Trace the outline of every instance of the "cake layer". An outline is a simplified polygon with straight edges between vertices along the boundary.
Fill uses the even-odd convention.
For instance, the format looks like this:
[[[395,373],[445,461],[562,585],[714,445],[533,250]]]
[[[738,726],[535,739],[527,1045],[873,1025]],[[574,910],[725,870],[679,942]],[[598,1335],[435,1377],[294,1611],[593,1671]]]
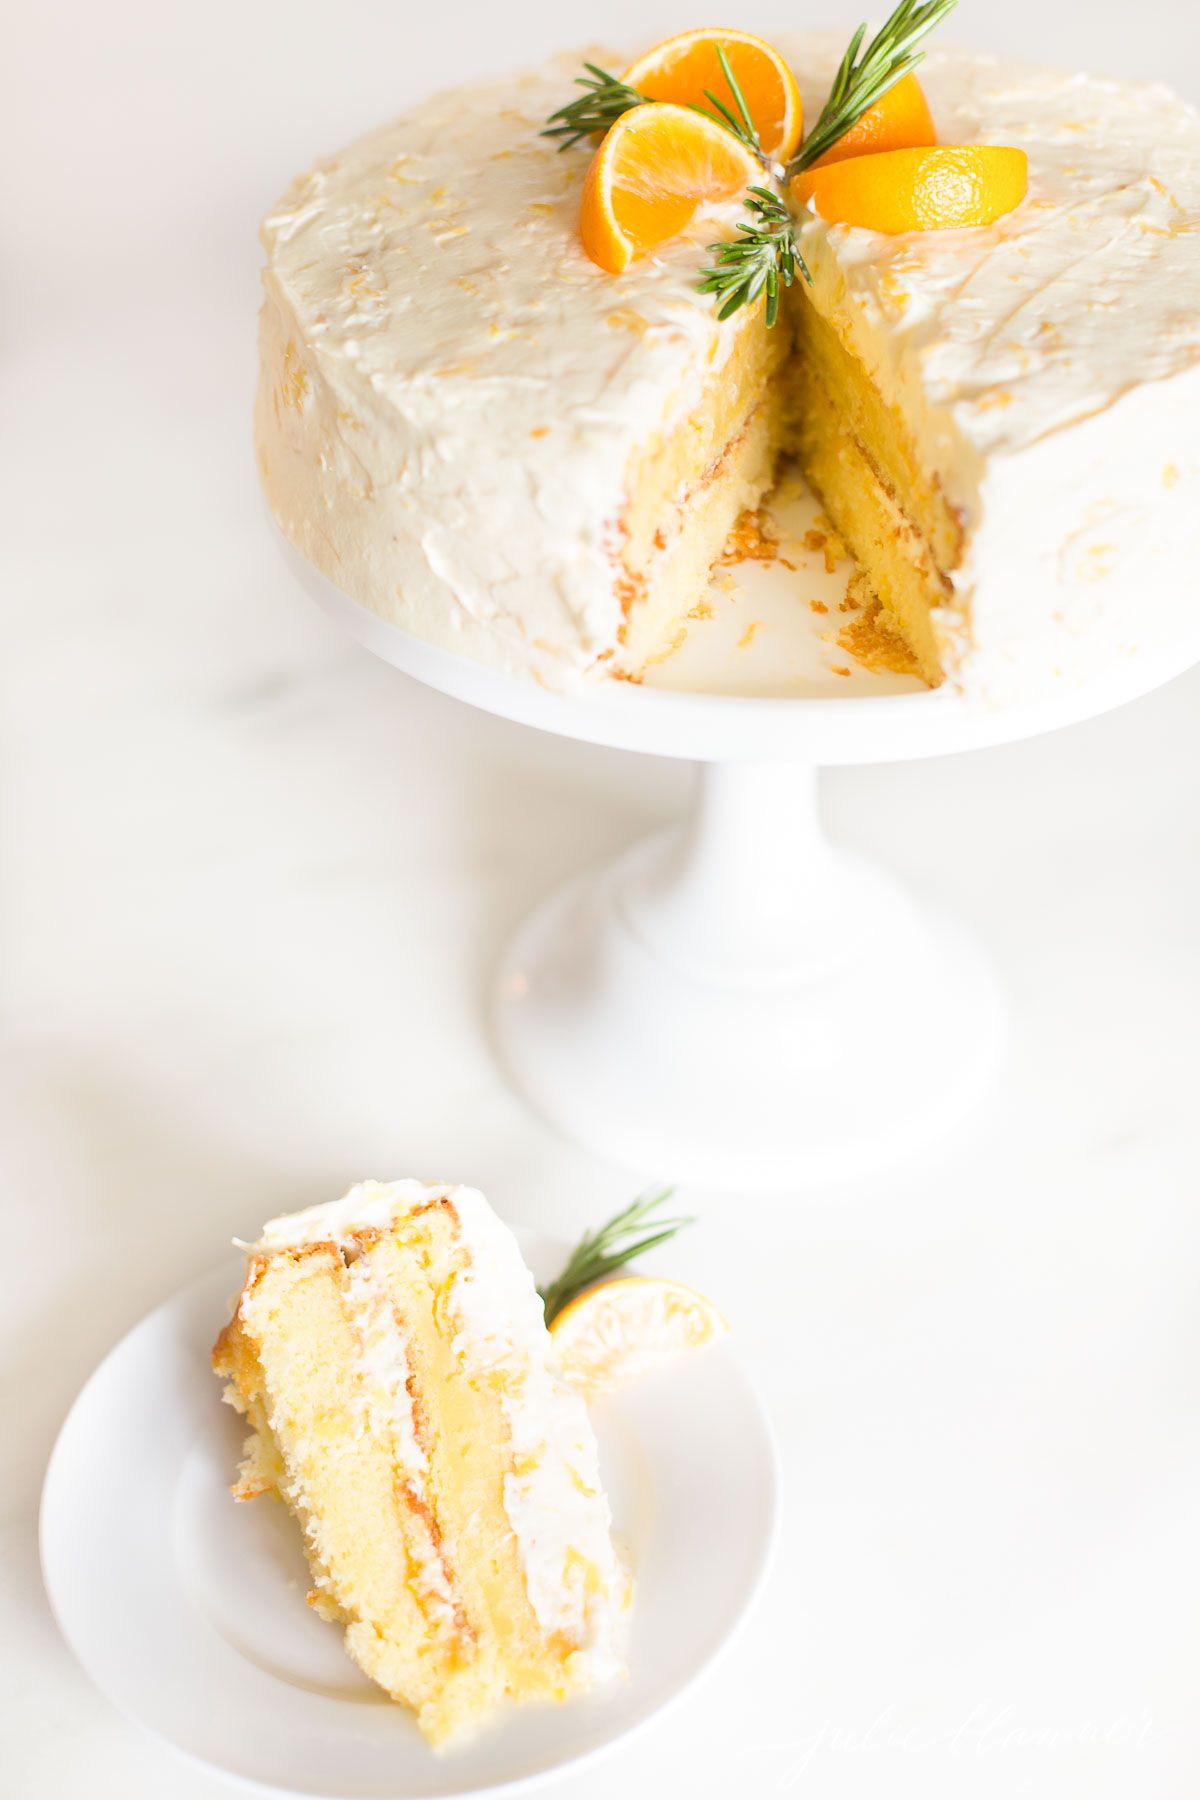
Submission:
[[[806,416],[812,399],[809,383],[815,381],[836,415],[839,426],[862,449],[894,503],[927,544],[931,555],[941,571],[953,570],[961,559],[963,538],[962,522],[947,502],[936,479],[922,463],[900,407],[886,404],[862,362],[848,350],[831,323],[817,310],[803,285],[796,287],[790,311],[798,350],[788,375],[797,390],[794,410],[801,454],[807,441],[820,434]]]
[[[618,1669],[615,1641],[628,1587],[613,1557],[592,1432],[581,1402],[555,1372],[538,1298],[511,1236],[474,1190],[366,1184],[335,1205],[274,1222],[264,1230],[233,1319],[218,1342],[213,1362],[256,1431],[236,1493],[243,1498],[275,1486],[303,1527],[314,1578],[313,1604],[344,1625],[347,1648],[367,1674],[416,1711],[421,1727],[435,1743],[459,1736],[502,1699],[560,1698]]]
[[[621,559],[630,575],[642,588],[655,574],[657,563],[686,525],[697,493],[713,485],[732,448],[745,433],[751,417],[765,407],[781,414],[785,395],[780,376],[790,348],[789,327],[766,330],[761,309],[744,309],[732,323],[739,325],[730,350],[717,368],[710,370],[688,410],[668,430],[652,435],[634,457],[626,476],[627,499],[622,519]],[[735,522],[736,512],[727,519],[726,534]]]
[[[283,1470],[279,1492],[301,1523],[314,1576],[313,1605],[345,1626],[347,1648],[366,1673],[415,1710],[423,1729],[436,1741],[452,1733],[462,1717],[490,1704],[502,1690],[494,1656],[479,1644],[473,1621],[456,1601],[423,1489],[423,1470],[411,1453],[399,1453],[395,1436],[378,1414],[391,1406],[391,1393],[381,1397],[363,1369],[367,1342],[359,1331],[346,1266],[334,1246],[313,1244],[297,1255],[265,1258],[256,1267],[239,1313],[239,1330],[254,1366],[241,1365],[241,1379],[266,1417],[272,1448]],[[216,1358],[218,1373],[233,1375],[238,1368],[227,1349]]]
[[[672,647],[673,636],[706,593],[712,568],[743,511],[754,508],[773,486],[787,431],[787,396],[782,382],[770,387],[715,463],[678,502],[679,528],[650,568],[647,580],[638,587],[636,604],[631,605],[613,667],[636,677]]]
[[[875,460],[854,427],[852,409],[839,405],[825,385],[815,361],[798,364],[793,376],[797,410],[796,445],[804,472],[858,566],[862,594],[882,609],[898,655],[887,655],[887,642],[875,636],[871,661],[906,672],[915,672],[933,687],[942,679],[939,647],[933,621],[936,609],[947,601],[950,586],[939,569],[930,546]],[[860,645],[850,636],[843,645],[857,655]]]

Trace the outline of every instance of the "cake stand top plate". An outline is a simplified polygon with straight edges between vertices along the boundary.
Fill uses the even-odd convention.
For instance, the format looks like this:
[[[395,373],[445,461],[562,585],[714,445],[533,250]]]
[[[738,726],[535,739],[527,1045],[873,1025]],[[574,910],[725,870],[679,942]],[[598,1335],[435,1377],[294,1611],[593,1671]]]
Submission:
[[[1014,741],[1100,714],[1158,687],[1200,659],[1200,634],[1166,654],[1134,656],[1096,679],[1024,705],[985,710],[946,688],[932,692],[914,678],[862,667],[837,644],[850,564],[831,555],[828,531],[813,497],[797,478],[789,478],[770,506],[778,554],[719,568],[693,615],[647,672],[643,684],[596,680],[569,692],[552,691],[533,679],[500,671],[419,638],[348,597],[281,538],[287,561],[324,610],[365,647],[422,683],[476,707],[538,729],[597,744],[690,760],[854,764],[924,757]]]

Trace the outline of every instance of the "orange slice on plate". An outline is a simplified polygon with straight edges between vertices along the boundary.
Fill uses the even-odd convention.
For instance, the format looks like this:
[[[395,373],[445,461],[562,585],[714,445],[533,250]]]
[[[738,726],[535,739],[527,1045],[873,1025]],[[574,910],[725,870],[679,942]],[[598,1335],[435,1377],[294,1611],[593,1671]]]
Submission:
[[[1014,148],[972,145],[898,149],[863,155],[804,171],[792,179],[792,194],[801,205],[810,204],[823,219],[885,233],[958,229],[986,225],[1011,211],[1024,199],[1029,181],[1026,152]]]
[[[717,53],[723,50],[751,115],[765,156],[786,163],[799,145],[803,122],[802,100],[790,69],[778,52],[765,41],[742,31],[702,29],[674,36],[649,51],[627,70],[622,80],[652,100],[712,109],[705,90],[714,94],[737,118],[740,112]]]
[[[847,158],[894,149],[936,145],[936,132],[924,93],[911,71],[894,84],[810,167],[818,169]]]
[[[683,106],[665,103],[640,105],[620,116],[610,128],[593,159],[585,179],[580,218],[582,244],[591,260],[610,273],[620,273],[633,260],[682,232],[702,205],[732,200],[763,175],[759,161],[727,128]]]
[[[629,1276],[607,1281],[584,1292],[555,1317],[549,1328],[561,1372],[588,1399],[595,1399],[643,1375],[654,1372],[687,1353],[707,1346],[729,1333],[727,1323],[710,1300],[684,1284],[663,1278]]]

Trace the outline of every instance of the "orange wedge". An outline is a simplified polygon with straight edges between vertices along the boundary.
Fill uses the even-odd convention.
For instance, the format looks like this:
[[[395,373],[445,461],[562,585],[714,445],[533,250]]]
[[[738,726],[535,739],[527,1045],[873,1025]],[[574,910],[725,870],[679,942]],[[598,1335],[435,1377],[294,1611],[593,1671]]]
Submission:
[[[586,1290],[554,1318],[549,1328],[559,1368],[570,1383],[588,1399],[594,1399],[644,1375],[653,1373],[684,1355],[706,1347],[729,1333],[727,1323],[710,1300],[684,1284],[664,1278],[629,1276],[613,1279]]]
[[[793,178],[792,193],[801,205],[811,204],[823,219],[885,233],[955,229],[986,225],[1013,210],[1026,195],[1028,178],[1027,154],[1016,148],[972,145],[898,149],[859,156],[808,170]]]
[[[794,153],[801,139],[803,116],[801,97],[790,69],[777,51],[764,40],[738,30],[712,29],[686,32],[669,39],[647,52],[623,76],[624,82],[653,100],[712,109],[705,90],[715,95],[737,118],[739,111],[717,52],[723,50],[756,128],[762,150],[771,159],[786,162]]]
[[[936,132],[924,93],[914,74],[909,73],[895,83],[811,166],[818,169],[850,157],[902,148],[936,145]]]
[[[725,127],[677,104],[640,105],[617,118],[595,154],[585,180],[580,217],[581,238],[588,257],[608,272],[619,273],[633,260],[683,231],[701,206],[735,198],[763,175],[758,159]]]

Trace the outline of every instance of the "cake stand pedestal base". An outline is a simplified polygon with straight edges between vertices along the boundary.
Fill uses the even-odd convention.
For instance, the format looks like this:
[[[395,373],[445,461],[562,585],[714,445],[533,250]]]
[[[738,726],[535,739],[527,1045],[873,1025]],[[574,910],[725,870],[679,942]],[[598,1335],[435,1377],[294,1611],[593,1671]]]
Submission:
[[[917,1151],[953,1127],[980,1096],[997,1062],[1002,1035],[1002,1004],[991,970],[958,925],[924,909],[884,871],[830,844],[818,822],[815,769],[788,764],[730,763],[703,766],[693,816],[556,894],[525,923],[502,965],[495,1011],[497,1044],[514,1082],[532,1105],[565,1134],[606,1158],[669,1178],[710,1186],[783,1188],[853,1176]]]

